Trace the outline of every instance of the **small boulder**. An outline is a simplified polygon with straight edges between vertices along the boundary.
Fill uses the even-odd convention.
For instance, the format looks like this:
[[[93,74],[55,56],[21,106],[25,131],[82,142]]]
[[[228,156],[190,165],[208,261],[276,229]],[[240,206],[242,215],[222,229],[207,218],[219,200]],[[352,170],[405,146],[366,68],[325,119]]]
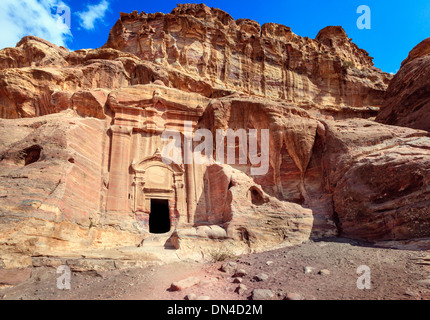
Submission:
[[[296,301],[303,300],[303,296],[299,295],[301,294],[293,293],[289,293],[285,296],[284,300]]]
[[[259,274],[255,276],[254,276],[253,280],[260,282],[262,282],[268,279],[270,277],[266,274],[264,273],[260,273],[262,274]]]
[[[221,267],[221,271],[227,273],[233,273],[236,269],[237,268],[237,264],[234,262],[225,262]]]
[[[170,290],[173,291],[181,291],[188,288],[192,287],[200,283],[200,279],[195,277],[190,277],[188,278],[177,282],[173,282],[171,285]]]
[[[198,297],[194,294],[188,294],[185,298],[185,300],[192,301],[196,300],[197,298]]]
[[[240,278],[235,278],[233,281],[233,283],[239,283],[239,284],[243,282],[243,279],[239,277]]]
[[[267,300],[272,299],[275,295],[271,290],[267,289],[254,289],[252,292],[252,300]]]
[[[312,274],[314,270],[314,268],[312,267],[305,267],[304,269],[304,273],[307,274]]]
[[[318,272],[320,273],[317,274],[325,276],[330,275],[330,271],[326,269],[324,269]]]
[[[235,292],[241,295],[246,292],[247,288],[248,289],[245,285],[241,284],[236,288]]]
[[[248,273],[243,269],[237,269],[234,274],[233,277],[236,278],[241,278],[245,277]]]

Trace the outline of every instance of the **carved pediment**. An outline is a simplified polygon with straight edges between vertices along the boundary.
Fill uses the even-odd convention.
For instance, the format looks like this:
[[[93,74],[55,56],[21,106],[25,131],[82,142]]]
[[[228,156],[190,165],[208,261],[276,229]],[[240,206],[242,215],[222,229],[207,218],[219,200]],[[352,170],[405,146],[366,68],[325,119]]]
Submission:
[[[161,154],[158,148],[154,154],[146,158],[141,161],[132,163],[131,168],[134,173],[134,180],[132,184],[134,189],[133,206],[135,212],[148,212],[150,209],[150,199],[154,197],[160,197],[164,199],[168,198],[174,200],[177,204],[178,212],[184,212],[184,205],[186,202],[184,184],[184,168],[174,163],[168,164]]]
[[[134,173],[138,173],[142,174],[146,172],[149,168],[154,167],[159,167],[167,170],[171,172],[175,175],[180,175],[184,174],[184,169],[182,165],[176,164],[169,159],[162,157],[161,153],[158,148],[153,156],[148,157],[137,163],[134,162],[130,165]],[[170,162],[172,164],[166,164]]]

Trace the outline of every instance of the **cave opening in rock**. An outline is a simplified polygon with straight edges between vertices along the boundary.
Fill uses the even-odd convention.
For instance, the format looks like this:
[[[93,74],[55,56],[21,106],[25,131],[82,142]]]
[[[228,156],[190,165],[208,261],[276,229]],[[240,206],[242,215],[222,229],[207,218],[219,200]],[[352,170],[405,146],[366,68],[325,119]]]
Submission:
[[[24,160],[24,165],[26,166],[36,162],[40,159],[40,156],[42,148],[38,145],[33,145],[35,146],[32,146],[23,150],[22,152],[22,156]]]
[[[253,187],[249,189],[250,195],[251,200],[254,205],[263,205],[265,201],[261,193],[257,188]]]
[[[171,228],[171,224],[169,212],[169,204],[168,200],[155,199],[151,199],[151,211],[149,219],[149,223],[150,233],[155,234],[159,234],[168,233]]]

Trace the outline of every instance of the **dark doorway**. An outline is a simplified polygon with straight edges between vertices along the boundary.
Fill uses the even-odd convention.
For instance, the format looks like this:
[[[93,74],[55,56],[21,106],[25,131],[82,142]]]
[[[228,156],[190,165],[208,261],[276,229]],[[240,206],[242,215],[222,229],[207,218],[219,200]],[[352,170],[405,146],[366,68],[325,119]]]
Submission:
[[[151,199],[151,211],[150,215],[149,220],[150,233],[157,234],[161,234],[169,232],[171,228],[171,224],[169,212],[169,205],[168,200]]]

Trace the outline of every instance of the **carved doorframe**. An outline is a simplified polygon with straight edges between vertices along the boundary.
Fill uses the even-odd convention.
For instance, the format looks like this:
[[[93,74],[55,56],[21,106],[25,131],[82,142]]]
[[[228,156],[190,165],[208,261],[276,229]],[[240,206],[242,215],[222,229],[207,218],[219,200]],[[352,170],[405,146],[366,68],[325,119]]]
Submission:
[[[187,224],[186,194],[184,176],[184,168],[172,162],[169,166],[167,159],[164,159],[158,151],[153,156],[146,158],[137,164],[132,163],[131,167],[134,175],[132,186],[133,197],[132,208],[135,215],[148,223],[151,210],[151,199],[160,199],[169,201],[169,211],[171,226],[173,229],[180,225]],[[171,186],[161,187],[151,187],[148,183],[148,179],[147,174],[150,169],[155,167],[159,167],[165,170],[171,174]]]

